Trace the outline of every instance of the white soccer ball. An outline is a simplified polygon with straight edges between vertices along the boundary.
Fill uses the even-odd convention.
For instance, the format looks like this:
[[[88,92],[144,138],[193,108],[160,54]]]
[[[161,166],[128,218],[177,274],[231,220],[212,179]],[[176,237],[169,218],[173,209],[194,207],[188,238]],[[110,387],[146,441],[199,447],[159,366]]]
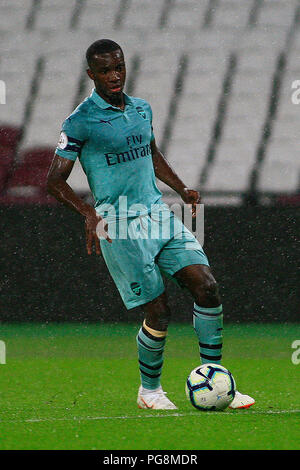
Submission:
[[[207,363],[193,369],[187,379],[185,387],[187,398],[195,408],[204,411],[208,411],[223,410],[228,407],[233,400],[235,395],[236,387],[235,381],[229,370],[220,365],[212,363]]]

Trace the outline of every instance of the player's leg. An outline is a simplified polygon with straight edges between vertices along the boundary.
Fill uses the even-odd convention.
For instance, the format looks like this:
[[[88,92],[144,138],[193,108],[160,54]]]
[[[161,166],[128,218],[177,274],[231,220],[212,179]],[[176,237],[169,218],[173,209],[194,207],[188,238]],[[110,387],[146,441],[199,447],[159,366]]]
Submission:
[[[155,390],[160,386],[160,380],[163,363],[163,356],[167,333],[168,321],[170,316],[165,292],[152,301],[143,305],[142,309],[144,313],[144,319],[143,324],[140,329],[137,336],[137,340],[139,364],[141,379],[141,383],[144,389]]]
[[[222,307],[217,284],[208,266],[196,264],[184,267],[175,274],[176,279],[190,291],[194,299],[194,328],[199,341],[201,362],[206,363],[211,362],[220,364],[222,356],[222,340],[223,320]],[[247,408],[253,405],[255,401],[252,397],[242,394],[237,391],[234,399],[229,407],[235,409]]]
[[[159,268],[155,262],[155,257],[160,249],[160,240],[148,238],[130,238],[113,240],[113,244],[101,243],[102,252],[107,266],[127,309],[140,306],[144,312],[145,316],[143,324],[138,332],[137,339],[138,355],[141,378],[141,385],[138,395],[138,404],[141,408],[164,409],[177,409],[167,398],[160,385],[160,379],[163,362],[163,355],[167,332],[169,313],[163,280]],[[133,230],[133,224],[138,224],[139,220],[130,221],[131,230]],[[143,223],[146,228],[149,220],[143,218]]]
[[[222,356],[222,341],[223,319],[222,307],[217,284],[208,265],[194,264],[183,268],[173,275],[179,282],[190,291],[194,299],[193,322],[195,331],[199,341],[200,355],[202,363],[220,363]]]
[[[170,311],[167,302],[166,294],[164,293],[151,301],[141,306],[145,315],[143,324],[137,336],[138,355],[141,381],[141,385],[139,389],[137,403],[140,408],[161,409],[176,409],[176,407],[166,396],[161,387],[160,380],[163,364],[163,356],[167,333],[168,324],[170,316]]]

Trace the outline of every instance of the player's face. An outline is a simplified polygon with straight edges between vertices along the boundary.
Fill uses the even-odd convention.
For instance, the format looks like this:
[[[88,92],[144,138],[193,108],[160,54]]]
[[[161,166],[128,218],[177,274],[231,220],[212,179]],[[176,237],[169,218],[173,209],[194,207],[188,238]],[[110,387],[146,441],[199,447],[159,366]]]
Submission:
[[[88,75],[94,82],[97,93],[104,99],[108,101],[114,101],[117,97],[121,95],[124,87],[126,76],[126,68],[123,54],[121,50],[117,50],[112,52],[95,55],[91,66],[87,71]]]

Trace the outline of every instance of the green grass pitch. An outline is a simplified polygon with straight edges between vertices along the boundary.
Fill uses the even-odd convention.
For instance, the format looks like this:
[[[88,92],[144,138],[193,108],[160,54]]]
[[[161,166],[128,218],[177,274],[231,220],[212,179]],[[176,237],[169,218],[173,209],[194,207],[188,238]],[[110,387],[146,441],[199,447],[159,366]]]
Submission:
[[[44,324],[0,325],[0,339],[6,344],[6,364],[0,364],[0,449],[62,449],[149,450],[256,449],[299,449],[300,385],[300,365],[292,363],[292,342],[300,338],[300,326],[295,324],[255,324],[225,325],[224,336],[223,363],[233,373],[240,391],[255,397],[257,403],[248,410],[226,410],[222,412],[203,412],[195,410],[186,399],[184,387],[187,374],[199,364],[198,344],[192,326],[188,324],[170,324],[166,349],[162,383],[170,399],[176,403],[178,410],[166,411],[141,410],[137,408],[136,399],[139,378],[135,337],[140,325],[122,324]]]

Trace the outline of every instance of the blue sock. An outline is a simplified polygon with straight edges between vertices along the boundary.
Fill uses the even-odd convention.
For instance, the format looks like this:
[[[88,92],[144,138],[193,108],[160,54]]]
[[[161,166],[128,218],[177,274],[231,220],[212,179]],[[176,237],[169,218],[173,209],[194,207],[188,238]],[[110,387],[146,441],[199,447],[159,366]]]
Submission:
[[[145,329],[143,324],[137,336],[138,354],[140,373],[142,386],[147,389],[154,390],[160,386],[160,379],[163,363],[163,352],[166,341],[166,337],[158,337],[153,335]]]
[[[193,322],[195,331],[199,341],[201,363],[215,363],[220,364],[222,356],[222,338],[223,322],[222,305],[214,308],[207,308],[201,307],[194,303]]]

